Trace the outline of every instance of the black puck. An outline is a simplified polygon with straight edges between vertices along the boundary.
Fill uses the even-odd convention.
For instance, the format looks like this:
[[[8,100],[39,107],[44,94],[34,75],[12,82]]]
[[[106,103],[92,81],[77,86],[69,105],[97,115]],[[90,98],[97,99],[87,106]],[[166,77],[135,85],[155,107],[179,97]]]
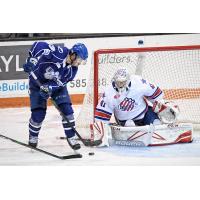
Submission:
[[[144,43],[144,41],[143,40],[139,40],[138,43],[138,45],[143,45]]]
[[[96,154],[93,152],[89,152],[88,155],[92,156],[92,155]]]

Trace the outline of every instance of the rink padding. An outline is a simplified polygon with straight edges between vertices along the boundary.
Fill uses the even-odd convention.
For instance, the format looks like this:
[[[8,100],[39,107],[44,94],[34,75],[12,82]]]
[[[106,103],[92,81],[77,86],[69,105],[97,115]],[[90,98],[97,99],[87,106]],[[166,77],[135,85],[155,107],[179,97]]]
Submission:
[[[25,107],[30,106],[30,102],[29,97],[15,97],[13,98],[0,98],[0,108],[19,107]],[[70,95],[72,102],[72,104],[76,105],[78,104],[82,104],[84,98],[84,94],[73,94],[75,95]],[[48,101],[48,105],[52,105],[50,101]]]

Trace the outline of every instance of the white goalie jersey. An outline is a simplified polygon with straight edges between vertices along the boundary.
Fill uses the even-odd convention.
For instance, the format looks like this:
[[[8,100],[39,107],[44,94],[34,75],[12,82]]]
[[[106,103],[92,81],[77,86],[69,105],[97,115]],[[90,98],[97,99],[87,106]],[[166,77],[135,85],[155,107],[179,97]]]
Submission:
[[[100,120],[108,123],[113,113],[117,119],[120,120],[131,120],[129,119],[138,120],[144,118],[144,116],[148,109],[148,100],[152,103],[159,100],[163,99],[163,93],[159,87],[154,85],[150,83],[146,80],[139,76],[133,75],[135,76],[132,76],[130,81],[125,91],[121,92],[122,93],[117,92],[113,85],[109,86],[102,95],[98,104],[96,108],[95,115],[95,120]]]

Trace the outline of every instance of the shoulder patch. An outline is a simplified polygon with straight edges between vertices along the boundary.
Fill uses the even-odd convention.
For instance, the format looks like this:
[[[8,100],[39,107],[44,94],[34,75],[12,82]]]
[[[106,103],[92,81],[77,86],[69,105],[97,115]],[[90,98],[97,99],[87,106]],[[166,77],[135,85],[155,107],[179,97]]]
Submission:
[[[58,48],[59,53],[63,53],[63,50],[59,45]]]
[[[52,55],[50,50],[48,49],[44,49],[43,54],[47,59],[51,59]]]
[[[51,51],[55,51],[55,46],[53,44],[49,44],[49,48]]]

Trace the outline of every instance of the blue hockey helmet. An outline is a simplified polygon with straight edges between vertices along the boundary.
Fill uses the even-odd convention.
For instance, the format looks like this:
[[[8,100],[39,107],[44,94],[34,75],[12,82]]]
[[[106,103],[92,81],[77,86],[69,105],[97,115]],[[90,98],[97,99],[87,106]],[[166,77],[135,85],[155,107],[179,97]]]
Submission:
[[[86,60],[88,57],[88,52],[87,48],[84,44],[80,43],[78,43],[74,45],[71,49],[71,53],[76,53],[78,57],[79,56],[81,59]]]

